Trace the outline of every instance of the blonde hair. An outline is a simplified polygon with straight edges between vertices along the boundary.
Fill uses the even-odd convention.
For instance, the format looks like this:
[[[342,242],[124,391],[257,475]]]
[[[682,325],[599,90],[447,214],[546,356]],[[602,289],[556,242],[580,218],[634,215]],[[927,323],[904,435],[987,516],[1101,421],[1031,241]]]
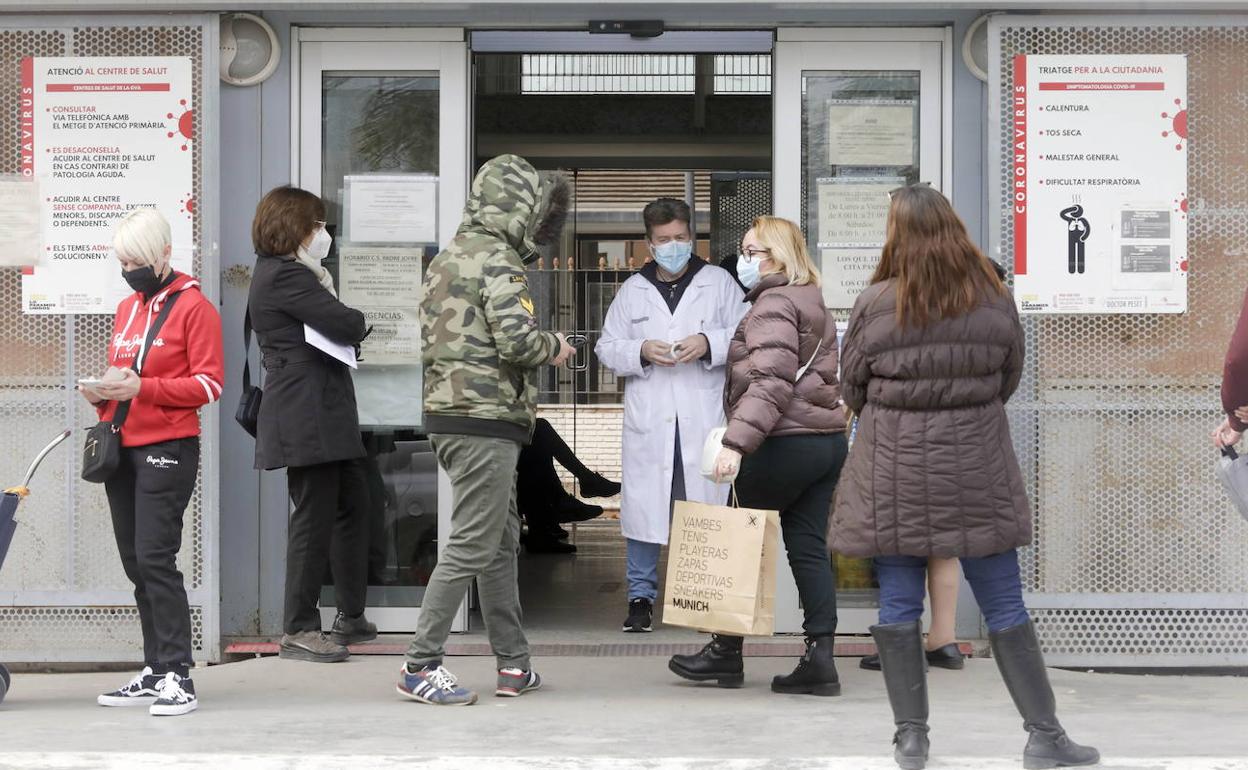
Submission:
[[[154,208],[138,208],[126,215],[116,226],[113,242],[113,246],[118,255],[138,264],[152,267],[159,272],[167,260],[166,251],[171,245],[171,232],[170,225],[162,214]]]
[[[793,222],[783,218],[763,215],[754,219],[752,227],[758,240],[769,250],[768,257],[778,269],[771,269],[768,274],[784,272],[790,285],[808,285],[821,286],[820,271],[810,258],[802,230]]]

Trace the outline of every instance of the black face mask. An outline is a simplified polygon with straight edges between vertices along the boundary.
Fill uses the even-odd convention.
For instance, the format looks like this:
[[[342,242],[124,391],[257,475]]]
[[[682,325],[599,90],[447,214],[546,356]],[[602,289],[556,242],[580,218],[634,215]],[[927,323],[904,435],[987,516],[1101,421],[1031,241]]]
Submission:
[[[123,269],[122,273],[125,281],[134,291],[150,296],[156,293],[162,287],[162,281],[151,266],[144,266],[127,271]]]

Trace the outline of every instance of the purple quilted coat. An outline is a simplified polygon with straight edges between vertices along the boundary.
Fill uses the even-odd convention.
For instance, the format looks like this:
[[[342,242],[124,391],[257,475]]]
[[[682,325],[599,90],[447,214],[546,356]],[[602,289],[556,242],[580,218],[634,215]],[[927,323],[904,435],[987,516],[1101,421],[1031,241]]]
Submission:
[[[1013,449],[1004,403],[1019,386],[1024,358],[1024,337],[1015,306],[1009,296],[987,297],[969,314],[931,322],[923,328],[897,326],[894,284],[890,281],[870,286],[855,302],[842,350],[842,385],[845,403],[860,416],[856,437],[839,483],[829,535],[829,548],[846,556],[902,555],[944,557],[982,557],[1030,543],[1032,532],[1030,509]]]

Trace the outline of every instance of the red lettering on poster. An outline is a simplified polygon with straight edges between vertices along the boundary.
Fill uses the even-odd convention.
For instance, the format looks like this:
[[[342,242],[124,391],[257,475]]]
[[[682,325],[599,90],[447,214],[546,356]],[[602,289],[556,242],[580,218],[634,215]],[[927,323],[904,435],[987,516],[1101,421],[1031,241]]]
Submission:
[[[1014,275],[1025,275],[1027,271],[1027,100],[1026,55],[1016,55],[1014,59],[1014,91],[1012,97],[1013,132],[1011,141],[1013,157],[1011,201],[1012,205],[1014,229]]]
[[[19,102],[19,126],[20,136],[19,140],[21,153],[20,172],[23,177],[30,178],[34,176],[35,153],[34,148],[35,137],[34,60],[28,57],[21,61],[21,88]]]
[[[1159,91],[1164,90],[1166,84],[1159,82],[1041,82],[1038,87],[1040,91]]]
[[[167,92],[171,90],[170,83],[57,83],[47,85],[46,89],[48,93],[67,92]]]

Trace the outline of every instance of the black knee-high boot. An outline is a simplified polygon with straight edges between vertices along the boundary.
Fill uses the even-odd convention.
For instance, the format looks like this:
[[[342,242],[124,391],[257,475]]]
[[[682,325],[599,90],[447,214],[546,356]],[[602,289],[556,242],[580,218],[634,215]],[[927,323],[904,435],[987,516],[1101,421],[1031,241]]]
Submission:
[[[927,693],[924,649],[920,621],[872,626],[870,630],[876,642],[889,699],[897,729],[894,738],[894,755],[898,766],[904,770],[923,770],[929,751],[928,724],[929,706]]]
[[[990,634],[991,649],[1005,683],[1030,735],[1024,753],[1024,767],[1029,770],[1090,765],[1100,761],[1099,753],[1095,748],[1079,745],[1068,737],[1056,717],[1056,704],[1033,623],[1028,622]]]

